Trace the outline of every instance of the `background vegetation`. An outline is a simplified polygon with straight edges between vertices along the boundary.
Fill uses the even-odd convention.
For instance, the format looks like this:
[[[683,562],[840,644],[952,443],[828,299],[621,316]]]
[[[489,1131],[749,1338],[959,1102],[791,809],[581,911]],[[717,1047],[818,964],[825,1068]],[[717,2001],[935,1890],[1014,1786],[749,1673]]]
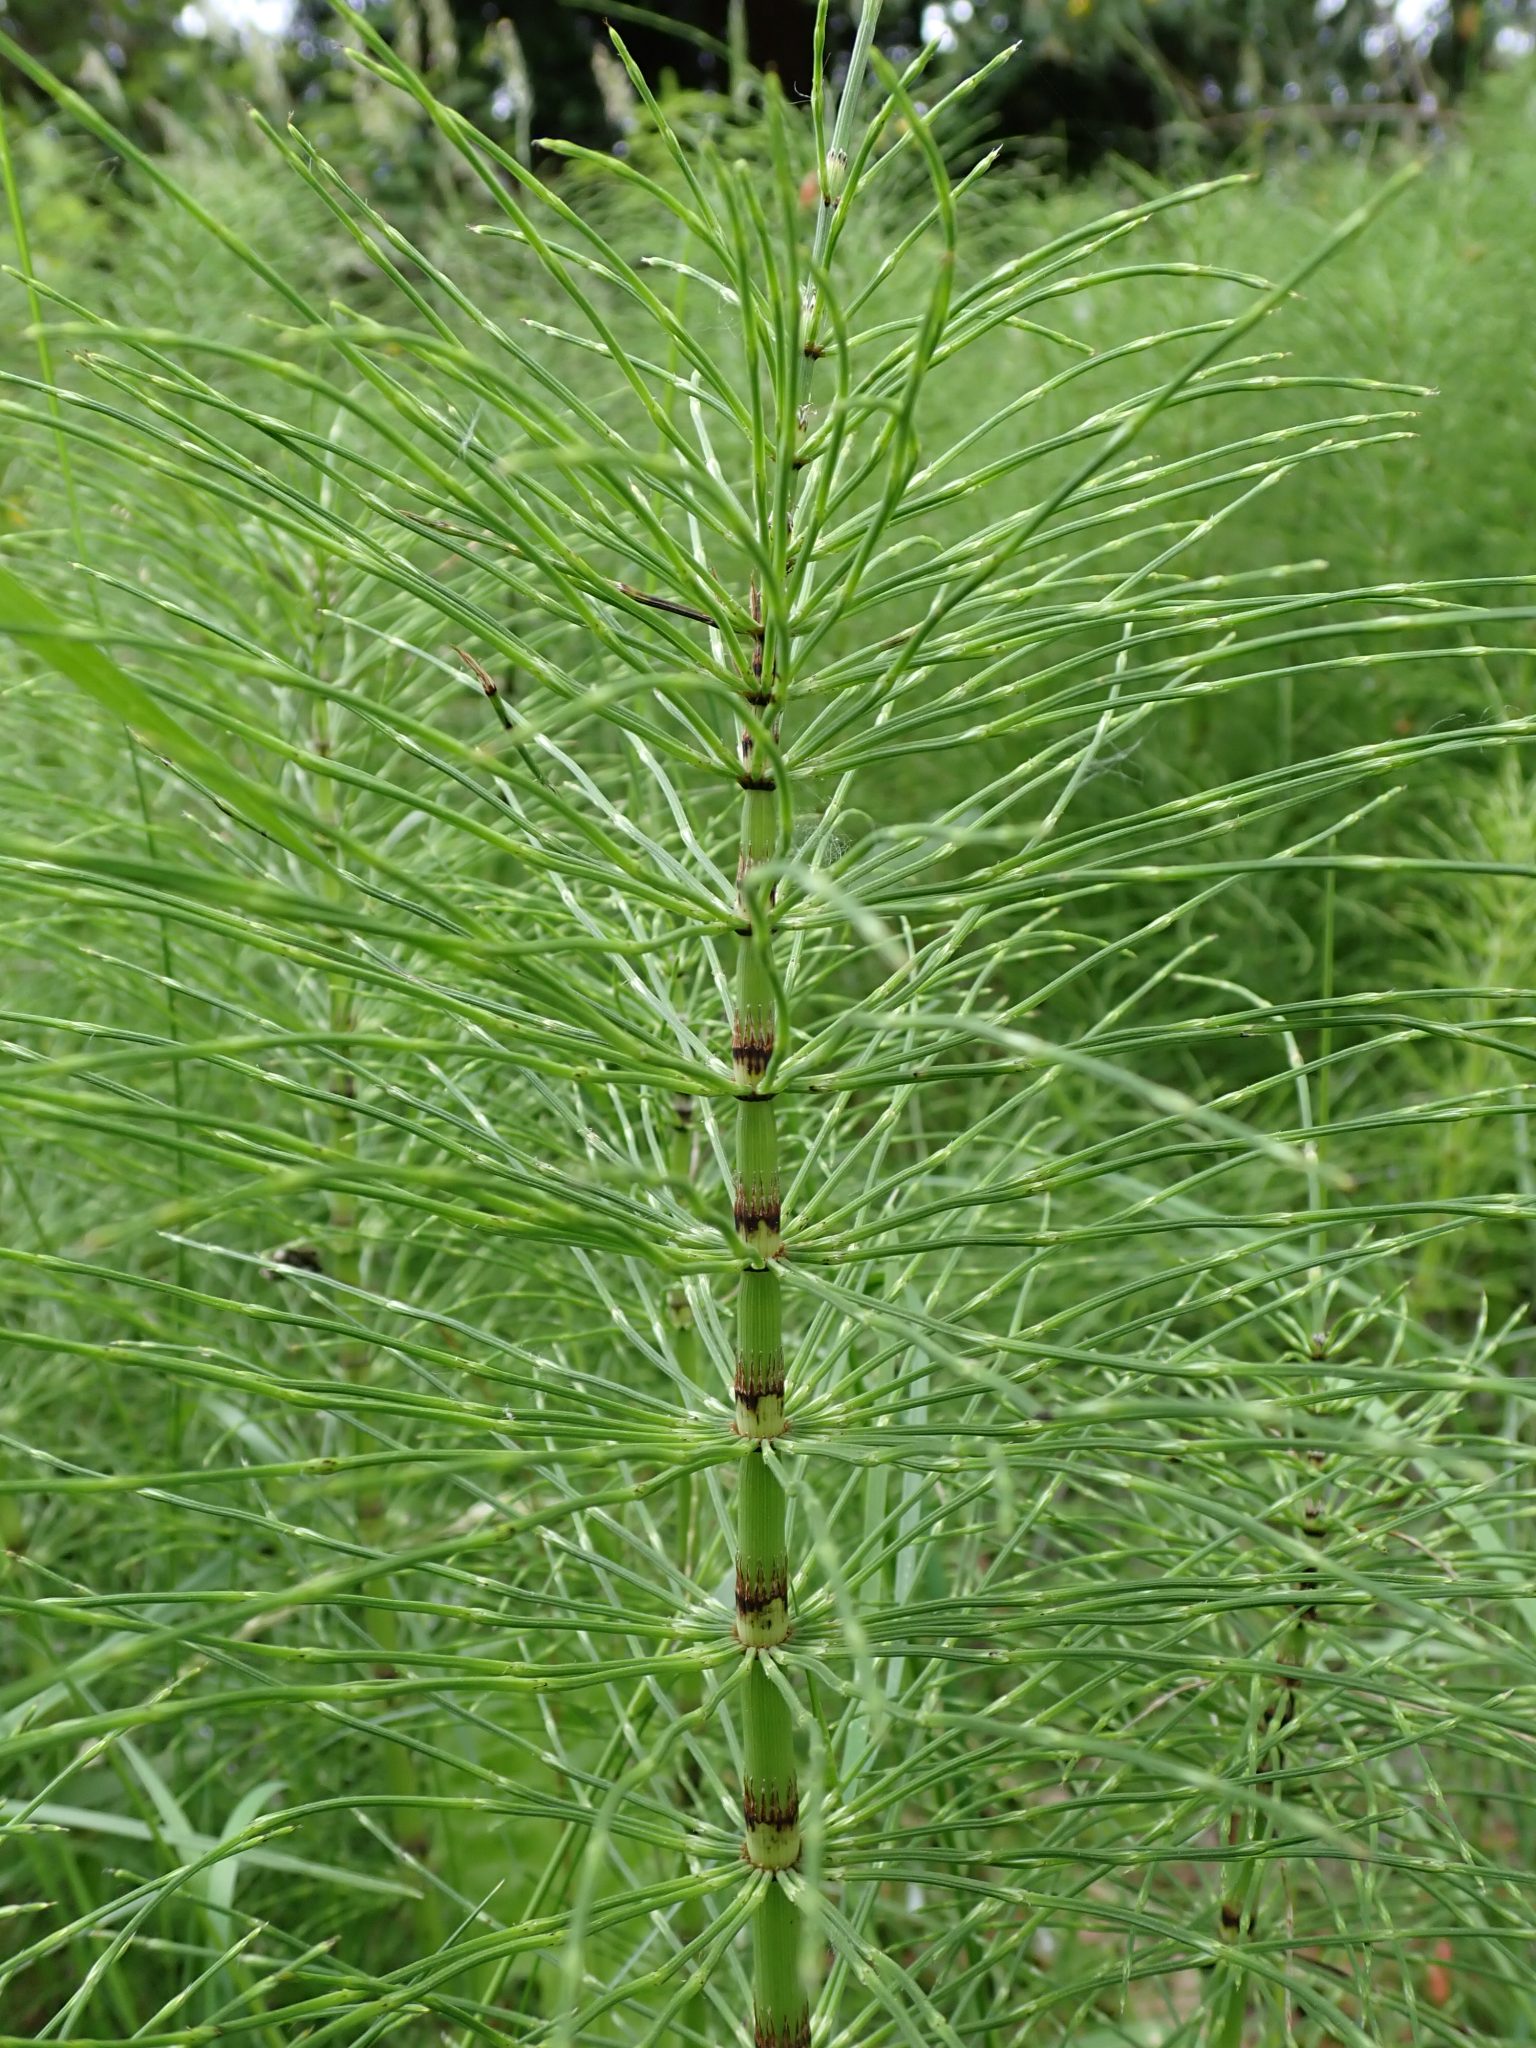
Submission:
[[[938,39],[952,76],[1016,44],[1018,60],[992,78],[972,116],[1051,168],[1083,171],[1112,150],[1151,163],[1215,157],[1261,145],[1276,133],[1311,147],[1379,123],[1432,129],[1469,83],[1528,42],[1530,0],[1484,0],[1458,5],[1391,0],[1265,0],[901,0],[887,0],[880,41],[895,54]],[[373,0],[370,14],[455,106],[502,137],[553,135],[603,145],[621,134],[633,114],[620,70],[609,59],[603,21],[618,20],[646,75],[681,93],[723,91],[746,64],[776,71],[791,97],[806,98],[814,70],[815,0],[673,0],[657,8],[627,0],[602,10],[549,0]],[[259,17],[248,0],[100,0],[61,8],[50,0],[7,0],[0,23],[26,49],[152,142],[168,139],[178,121],[206,119],[212,90],[299,96],[310,108],[346,109],[359,89],[325,0],[267,0]],[[830,9],[827,53],[834,64],[847,61],[858,9]],[[232,19],[274,19],[286,12],[287,32],[271,41],[234,35]],[[14,69],[4,89],[31,97]]]
[[[427,317],[399,296],[447,277],[554,376],[570,367],[551,290],[524,246],[468,232],[491,211],[433,127],[366,80],[333,131],[364,194],[391,135],[415,247],[364,246],[295,165],[215,108],[108,177],[76,120],[14,124],[9,303],[2,564],[48,594],[62,631],[8,613],[0,870],[8,1053],[0,1106],[5,1201],[0,2041],[744,2041],[735,1771],[715,1686],[732,1563],[725,1257],[668,1257],[715,1229],[714,1111],[519,1057],[521,957],[610,899],[529,884],[551,740],[622,855],[620,819],[674,862],[733,863],[734,813],[642,775],[594,701],[556,715],[534,666],[457,644],[464,602],[617,695],[624,657],[575,632],[530,564],[403,502],[416,462],[305,386],[307,316],[253,279],[236,237],[409,378]],[[1222,378],[1219,443],[1200,404],[1170,408],[1129,460],[1084,605],[1179,532],[1180,601],[1212,603],[1204,648],[1270,595],[1390,588],[1317,658],[1312,607],[1275,627],[1279,645],[1140,686],[1134,661],[1055,711],[1080,746],[1060,782],[996,826],[966,810],[977,789],[1024,778],[1051,731],[1009,727],[811,770],[800,815],[869,917],[801,970],[808,1031],[866,1000],[894,930],[925,959],[1001,860],[1038,834],[1051,862],[943,996],[978,1028],[1068,1050],[1033,1107],[1003,1070],[790,1117],[796,1155],[843,1160],[802,1205],[826,1247],[855,1253],[854,1211],[880,1257],[816,1271],[794,1311],[806,1386],[796,1675],[833,1830],[825,2042],[1373,2043],[1536,2040],[1529,1381],[1536,1210],[1528,1126],[1536,864],[1529,541],[1536,124],[1528,76],[1480,95],[1412,189],[1245,342]],[[983,463],[1080,435],[1148,385],[1138,339],[1238,316],[1257,276],[1284,277],[1400,167],[1402,138],[1363,131],[1360,145],[1160,213],[934,390],[924,447],[982,432]],[[1049,192],[1016,160],[968,195],[963,283],[1165,190],[1129,163]],[[194,770],[132,710],[113,719],[60,678],[102,643],[208,745]],[[577,161],[557,189],[618,250],[664,251],[652,211]],[[925,511],[922,547],[963,549],[1025,500],[1006,471]],[[773,179],[759,107],[680,96],[683,129]],[[846,255],[861,280],[928,199],[897,158]],[[644,1000],[718,1037],[718,990],[685,959]],[[858,1024],[861,1062],[933,1027],[917,1004]],[[896,596],[832,640],[841,660],[911,626]],[[632,399],[590,350],[580,394],[629,427]],[[271,765],[266,836],[233,825],[253,761]],[[474,807],[494,776],[528,811],[496,838]],[[955,1250],[923,1204],[993,1215]],[[641,117],[627,161],[665,179],[665,146]],[[377,553],[338,557],[317,524],[334,512]],[[602,301],[637,357],[656,343],[617,294]],[[318,882],[284,836],[303,827],[336,863]],[[1059,647],[1009,670],[1022,703]],[[314,473],[354,444],[379,474]],[[1230,1117],[1188,1138],[1170,1103]],[[706,299],[682,299],[693,325],[727,345]],[[465,459],[490,428],[464,400]],[[45,385],[114,407],[86,419]],[[1041,386],[1024,425],[991,416]]]

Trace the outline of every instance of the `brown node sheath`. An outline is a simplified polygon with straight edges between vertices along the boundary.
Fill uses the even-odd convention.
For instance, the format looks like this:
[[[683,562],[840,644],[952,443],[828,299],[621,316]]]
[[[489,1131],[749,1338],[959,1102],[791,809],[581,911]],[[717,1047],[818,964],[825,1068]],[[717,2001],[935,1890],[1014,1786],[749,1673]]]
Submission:
[[[748,1354],[737,1348],[733,1389],[735,1415],[733,1427],[738,1435],[756,1441],[772,1440],[784,1434],[787,1426],[784,1412],[786,1379],[782,1345],[769,1350]]]
[[[765,1397],[783,1399],[786,1383],[783,1355],[781,1350],[770,1357],[745,1360],[738,1354],[735,1368],[734,1393],[737,1400],[755,1409]]]
[[[799,1820],[799,1801],[798,1788],[792,1784],[787,1788],[765,1788],[760,1792],[749,1778],[744,1782],[742,1800],[743,1818],[747,1829],[768,1828],[787,1831],[797,1828]]]
[[[737,1183],[734,1202],[734,1221],[738,1233],[749,1241],[760,1230],[777,1235],[780,1229],[781,1205],[777,1189],[767,1189],[758,1184],[750,1187]]]
[[[771,1062],[775,1043],[775,1036],[772,1020],[749,1012],[735,1019],[732,1038],[732,1059],[739,1078],[755,1081],[765,1074]]]
[[[755,1798],[750,1782],[743,1791],[743,1815],[746,1826],[742,1854],[753,1867],[774,1872],[794,1867],[799,1861],[802,1847],[798,1821],[799,1810],[798,1793],[792,1782],[782,1794]]]
[[[771,2022],[756,2021],[754,2028],[754,2048],[810,2048],[811,2037],[809,2012],[782,2029]]]
[[[745,1570],[738,1559],[736,1574],[736,1637],[744,1646],[757,1649],[773,1648],[787,1640],[789,1633],[787,1560],[781,1557],[769,1569]]]
[[[736,1604],[738,1615],[746,1617],[760,1615],[777,1604],[782,1605],[787,1601],[788,1587],[787,1559],[782,1557],[775,1560],[771,1568],[748,1573],[738,1561],[736,1569]]]

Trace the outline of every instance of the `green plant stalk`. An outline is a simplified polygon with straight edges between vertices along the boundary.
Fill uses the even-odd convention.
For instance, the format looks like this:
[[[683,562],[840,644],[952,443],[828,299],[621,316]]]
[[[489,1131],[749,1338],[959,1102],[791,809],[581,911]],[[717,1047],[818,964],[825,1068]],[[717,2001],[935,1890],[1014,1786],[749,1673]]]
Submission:
[[[1296,1587],[1298,1601],[1275,1657],[1284,1671],[1263,1714],[1254,1745],[1255,1784],[1272,1795],[1299,1796],[1305,1782],[1297,1783],[1288,1730],[1299,1712],[1299,1696],[1323,1618],[1316,1603],[1321,1574],[1313,1567],[1303,1571]],[[1233,1813],[1227,1830],[1230,1848],[1246,1847],[1252,1854],[1233,1863],[1223,1890],[1220,1913],[1220,1938],[1230,1949],[1255,1939],[1266,1867],[1261,1848],[1275,1833],[1273,1815]],[[1213,2030],[1214,2048],[1238,2048],[1253,2016],[1255,1987],[1246,1969],[1236,1970],[1217,2004],[1219,2019]],[[1310,1544],[1320,1547],[1327,1539],[1327,1520],[1321,1499],[1306,1498],[1301,1519],[1302,1533]],[[1322,1454],[1314,1450],[1303,1454],[1314,1469],[1322,1463]],[[1288,2022],[1286,2039],[1294,2035],[1294,2015]]]
[[[346,1310],[354,1315],[364,1280],[360,1207],[354,1195],[331,1189],[328,1199],[328,1227],[332,1276],[353,1293]],[[393,1590],[389,1578],[359,1586],[364,1625],[378,1652],[374,1676],[392,1675],[401,1645],[398,1615],[388,1603]],[[360,1137],[355,1078],[348,1067],[340,1064],[330,1074],[332,1146],[341,1162],[356,1160]],[[371,1477],[358,1491],[354,1511],[356,1540],[365,1550],[385,1552],[389,1539],[387,1496]],[[433,1860],[435,1828],[431,1810],[396,1803],[390,1815],[394,1837],[408,1853],[424,1863]],[[345,1050],[359,1023],[355,988],[342,977],[330,978],[326,1022]],[[417,1790],[417,1763],[404,1748],[386,1736],[381,1747],[385,1781],[396,1802],[408,1800]],[[370,1376],[374,1354],[367,1342],[349,1338],[339,1347],[338,1362],[348,1386],[364,1387]],[[413,1915],[422,1941],[439,1944],[443,1933],[437,1893],[428,1885],[417,1902]],[[328,757],[335,743],[326,706],[316,711],[313,739],[317,752]],[[333,829],[341,824],[339,799],[330,787],[322,789],[317,808],[324,824]],[[355,1421],[347,1429],[353,1450],[362,1456],[376,1450],[376,1440]]]
[[[809,2043],[809,2013],[797,1973],[801,1915],[779,1882],[770,1879],[754,1920],[755,2040],[765,2048],[773,2048],[773,2044]]]
[[[773,763],[756,730],[744,725],[739,738],[743,794],[737,892],[740,926],[732,1052],[738,1095],[735,1224],[748,1255],[738,1288],[734,1428],[753,1446],[742,1466],[738,1499],[737,1636],[752,1663],[746,1678],[743,1807],[745,1856],[769,1875],[752,1924],[755,2048],[809,2048],[811,2016],[799,1968],[801,1915],[778,1879],[800,1856],[799,1789],[792,1716],[784,1679],[767,1662],[789,1633],[787,1532],[784,1493],[771,1447],[787,1430],[781,1283],[776,1263],[782,1251],[776,1106],[771,1085],[780,997],[772,970],[772,883],[764,888],[757,872],[779,852],[781,817]],[[815,116],[822,195],[811,254],[813,273],[823,263],[851,137],[851,126],[882,0],[865,0],[828,152],[819,83]],[[754,587],[750,608],[759,628],[745,701],[778,739],[783,689],[775,660],[765,665],[761,602]],[[814,330],[795,369],[797,417],[808,397],[815,356]],[[818,82],[826,27],[825,0],[817,14]]]
[[[785,1679],[769,1662],[789,1633],[786,1501],[773,1447],[786,1428],[781,1286],[776,1262],[782,1250],[777,1113],[770,1082],[775,1050],[776,998],[770,962],[772,886],[760,872],[778,853],[779,809],[771,768],[757,739],[744,731],[741,742],[743,798],[738,876],[739,941],[732,1051],[738,1095],[734,1221],[745,1254],[737,1295],[735,1428],[751,1445],[739,1472],[735,1633],[751,1663],[745,1683],[743,1810],[745,1857],[768,1877],[753,1922],[754,2035],[757,2048],[803,2048],[809,2041],[809,2009],[799,1974],[799,1914],[777,1878],[800,1858],[799,1791],[793,1723]],[[767,717],[775,718],[774,693],[754,674],[752,694]]]

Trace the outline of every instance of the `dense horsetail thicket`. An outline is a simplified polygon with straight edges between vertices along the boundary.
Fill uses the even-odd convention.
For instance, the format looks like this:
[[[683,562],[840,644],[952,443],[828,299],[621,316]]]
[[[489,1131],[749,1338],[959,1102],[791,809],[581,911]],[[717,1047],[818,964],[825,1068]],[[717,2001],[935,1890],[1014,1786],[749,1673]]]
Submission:
[[[1272,276],[1169,240],[1232,181],[1057,220],[987,207],[989,164],[965,153],[968,99],[882,61],[869,0],[851,69],[803,108],[647,109],[637,146],[542,183],[463,121],[343,7],[358,66],[422,108],[476,213],[404,232],[293,132],[264,132],[292,198],[280,220],[216,167],[142,158],[64,85],[33,79],[123,154],[159,237],[145,274],[59,279],[4,159],[30,359],[8,354],[0,405],[16,447],[0,564],[5,670],[4,1410],[0,2041],[610,2044],[1387,2043],[1532,2036],[1528,1334],[1528,851],[1447,832],[1430,779],[1523,815],[1529,595],[1517,576],[1349,583],[1252,541],[1288,489],[1394,460],[1422,393],[1277,353],[1295,292],[1327,262],[1350,266],[1392,179]],[[1409,902],[1460,907],[1437,957],[1409,945]],[[1477,957],[1470,906],[1493,890],[1505,951]]]

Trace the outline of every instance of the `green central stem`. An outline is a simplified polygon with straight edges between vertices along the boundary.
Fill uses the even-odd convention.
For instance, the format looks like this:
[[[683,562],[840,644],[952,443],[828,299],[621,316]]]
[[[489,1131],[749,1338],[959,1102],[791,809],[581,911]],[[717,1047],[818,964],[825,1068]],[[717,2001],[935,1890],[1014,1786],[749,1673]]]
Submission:
[[[756,717],[738,738],[743,797],[737,891],[740,922],[732,1048],[738,1098],[735,1225],[745,1253],[737,1297],[735,1429],[752,1446],[740,1469],[736,1570],[736,1635],[749,1662],[745,1687],[743,1812],[745,1858],[767,1877],[753,1922],[755,2048],[810,2048],[810,2011],[800,1971],[802,1916],[781,1880],[801,1854],[799,1787],[789,1680],[776,1653],[790,1633],[786,1502],[775,1446],[788,1429],[779,1259],[783,1249],[774,1058],[781,994],[773,973],[772,878],[757,873],[778,856],[781,821],[775,763],[760,737],[765,724],[777,741],[785,678],[779,673],[780,632],[767,662],[763,607],[755,583],[750,598],[757,639],[745,699]],[[819,168],[822,200],[815,229],[812,273],[823,265],[847,167],[859,86],[872,45],[882,0],[862,0],[858,30],[830,146]],[[821,305],[813,295],[794,392],[784,418],[799,420],[810,393]],[[780,500],[779,566],[787,573],[796,515]],[[793,441],[781,447],[780,485],[788,485]],[[819,12],[818,45],[826,21]]]
[[[799,1788],[788,1680],[773,1654],[790,1634],[786,1501],[774,1446],[787,1427],[779,1259],[782,1248],[776,1100],[762,1084],[771,1079],[777,1008],[771,961],[771,887],[756,873],[778,854],[779,800],[755,742],[745,733],[738,904],[741,914],[732,1050],[738,1093],[735,1223],[745,1254],[737,1295],[735,1429],[752,1444],[739,1473],[735,1633],[750,1663],[745,1682],[743,1812],[745,1857],[769,1877],[754,1919],[754,2024],[756,2048],[806,2048],[810,2038],[809,2008],[799,1973],[800,1915],[779,1878],[800,1859]]]

